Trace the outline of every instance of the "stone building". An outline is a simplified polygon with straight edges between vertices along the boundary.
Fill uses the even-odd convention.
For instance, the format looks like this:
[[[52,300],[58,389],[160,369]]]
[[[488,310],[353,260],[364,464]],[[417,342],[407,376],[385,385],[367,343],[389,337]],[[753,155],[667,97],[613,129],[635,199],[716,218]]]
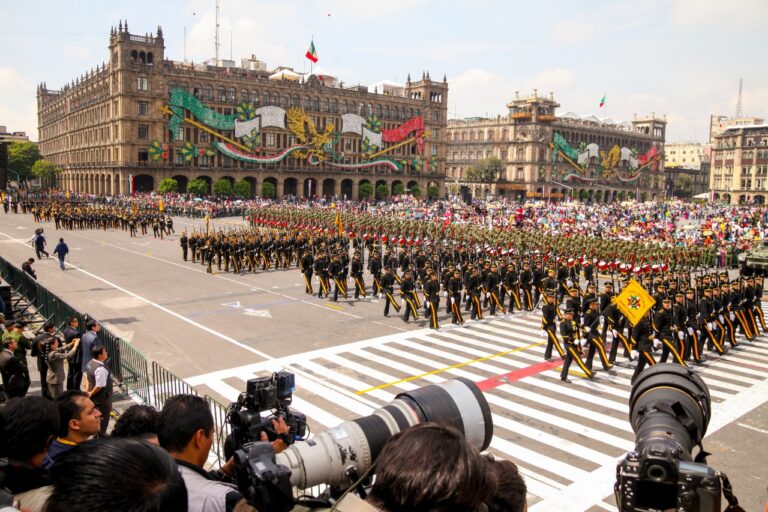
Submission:
[[[768,196],[768,124],[758,124],[729,126],[714,136],[711,161],[710,189],[714,200],[732,204],[766,204],[766,196]]]
[[[557,114],[559,105],[551,93],[547,98],[535,91],[528,97],[517,96],[507,104],[509,114],[492,119],[475,118],[449,121],[447,130],[446,185],[449,191],[460,193],[465,197],[501,196],[515,200],[532,199],[558,200],[571,196],[584,200],[611,201],[632,197],[651,199],[664,194],[664,147],[666,120],[653,115],[622,122],[571,113]],[[499,158],[503,169],[497,179],[479,179],[470,171],[480,160]]]
[[[63,170],[58,181],[60,189],[97,194],[117,194],[154,190],[163,178],[176,178],[183,192],[190,180],[201,178],[209,185],[222,178],[248,181],[254,194],[261,193],[264,183],[271,183],[278,195],[358,197],[359,187],[366,183],[375,188],[383,184],[389,190],[418,188],[425,194],[430,186],[444,194],[444,132],[447,121],[448,82],[432,80],[427,72],[417,81],[408,80],[402,87],[370,91],[364,86],[348,86],[324,75],[303,76],[281,67],[279,73],[268,73],[255,57],[243,60],[243,67],[194,64],[166,59],[162,28],[155,34],[133,35],[122,21],[109,35],[109,60],[58,90],[50,90],[44,82],[37,87],[40,152]]]

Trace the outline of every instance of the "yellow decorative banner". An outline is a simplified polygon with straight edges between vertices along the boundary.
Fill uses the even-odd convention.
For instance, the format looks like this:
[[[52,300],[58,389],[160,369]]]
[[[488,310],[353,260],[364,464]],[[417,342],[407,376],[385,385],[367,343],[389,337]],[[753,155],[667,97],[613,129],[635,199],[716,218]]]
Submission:
[[[616,306],[620,311],[630,322],[632,326],[636,325],[649,309],[654,306],[655,301],[636,280],[632,279],[623,289],[616,299]]]
[[[165,204],[163,200],[161,199],[158,204],[158,207],[160,212],[164,212],[165,208]]]

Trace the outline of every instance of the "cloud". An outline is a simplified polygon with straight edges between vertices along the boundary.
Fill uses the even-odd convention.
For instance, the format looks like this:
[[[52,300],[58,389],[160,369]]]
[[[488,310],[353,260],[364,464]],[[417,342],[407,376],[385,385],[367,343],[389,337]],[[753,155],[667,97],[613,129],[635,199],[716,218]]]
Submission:
[[[465,71],[459,75],[449,80],[449,88],[448,103],[449,117],[459,118],[500,114],[506,111],[506,104],[514,95],[514,86],[508,77],[482,69],[474,68]]]
[[[557,23],[552,29],[550,34],[554,41],[562,45],[568,45],[577,44],[583,42],[592,36],[595,31],[595,26],[591,23],[586,21],[566,20]]]
[[[533,89],[537,89],[540,95],[552,92],[556,94],[569,88],[574,84],[574,75],[571,70],[564,68],[555,68],[542,71],[525,80],[522,84],[522,91],[528,93],[533,91]]]
[[[76,46],[67,46],[62,49],[64,55],[73,59],[84,61],[90,65],[96,60],[91,50],[88,48],[81,46]]]
[[[9,67],[0,67],[0,91],[3,91],[3,97],[0,103],[0,119],[9,131],[25,131],[30,138],[37,140],[37,114],[36,85],[24,77],[13,68]]]
[[[670,19],[674,26],[689,27],[716,26],[720,32],[726,29],[734,29],[742,30],[753,27],[763,27],[768,13],[768,4],[763,0],[739,0],[735,2],[729,2],[721,0],[675,0],[673,6]]]

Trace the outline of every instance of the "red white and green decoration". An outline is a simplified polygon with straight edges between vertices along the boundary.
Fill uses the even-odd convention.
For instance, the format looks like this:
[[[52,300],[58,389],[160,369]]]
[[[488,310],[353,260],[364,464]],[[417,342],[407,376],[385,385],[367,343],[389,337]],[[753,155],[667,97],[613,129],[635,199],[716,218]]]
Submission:
[[[193,95],[181,89],[173,89],[171,93],[168,106],[163,106],[163,111],[169,114],[168,128],[174,135],[179,133],[183,123],[190,123],[212,135],[211,146],[205,148],[197,146],[188,141],[179,150],[185,161],[204,155],[213,156],[216,151],[235,159],[246,162],[268,164],[279,163],[289,156],[305,160],[311,165],[321,165],[344,169],[357,169],[383,167],[398,172],[408,165],[417,170],[428,170],[437,166],[436,157],[427,158],[424,154],[424,138],[429,134],[424,130],[423,116],[416,116],[391,129],[384,129],[380,119],[371,115],[365,117],[351,113],[343,114],[341,126],[327,125],[319,132],[310,115],[297,106],[286,109],[275,106],[256,107],[251,103],[242,101],[231,115],[218,113]],[[262,145],[262,132],[264,128],[277,128],[289,131],[296,139],[295,144],[277,153],[267,154]],[[350,162],[338,146],[342,136],[359,135],[363,158],[361,162]],[[416,145],[416,155],[404,159],[387,155],[391,146],[412,143]],[[169,155],[169,145],[155,140],[150,147],[150,157],[155,160],[167,159]],[[234,138],[223,136],[222,131],[234,133]],[[312,55],[317,56],[311,44]]]

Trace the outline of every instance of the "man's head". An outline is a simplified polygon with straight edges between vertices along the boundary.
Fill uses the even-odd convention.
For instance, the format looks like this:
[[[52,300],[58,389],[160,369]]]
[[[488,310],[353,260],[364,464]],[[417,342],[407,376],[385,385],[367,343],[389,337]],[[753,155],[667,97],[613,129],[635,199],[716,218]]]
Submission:
[[[79,323],[79,319],[75,316],[71,316],[68,320],[68,325],[71,327],[76,329],[78,327]]]
[[[462,434],[451,427],[430,423],[422,423],[398,433],[387,442],[377,460],[376,480],[370,494],[375,505],[387,512],[402,511],[431,511],[435,512],[459,510],[470,512],[477,510],[496,493],[496,478],[487,459],[479,454],[464,438]]]
[[[497,490],[493,497],[487,502],[488,512],[523,512],[527,510],[527,487],[523,478],[520,474],[517,467],[513,462],[506,460],[491,460],[492,467],[496,475],[498,484]]]
[[[72,448],[51,469],[54,484],[46,508],[47,512],[65,512],[73,510],[119,510],[141,512],[184,512],[188,510],[188,503],[186,487],[176,464],[164,450],[144,441],[133,439],[96,439]],[[130,468],[130,478],[126,478],[126,468]]]
[[[14,352],[17,348],[17,341],[15,338],[9,337],[2,341],[3,350],[4,349],[11,350],[9,351]]]
[[[88,331],[99,332],[100,330],[100,324],[95,321],[91,320],[87,323],[86,327]]]
[[[43,327],[43,331],[50,334],[54,332],[55,332],[56,328],[54,323],[51,321],[45,323]]]
[[[130,437],[143,439],[154,444],[159,444],[157,434],[160,414],[153,406],[139,405],[133,405],[123,412],[116,422],[112,432],[112,437],[130,438]]]
[[[35,258],[29,258],[27,261],[27,263],[31,265],[32,264],[33,264],[35,260],[33,259]]]
[[[35,467],[41,467],[46,454],[49,443],[59,428],[59,416],[51,401],[42,397],[34,396],[29,396],[22,398],[11,398],[0,411],[0,456],[15,461],[27,463]]]
[[[102,362],[106,360],[108,356],[108,352],[105,346],[100,345],[96,345],[91,349],[92,358]]]
[[[101,412],[97,409],[87,393],[77,390],[69,390],[64,392],[55,399],[55,404],[60,421],[58,436],[73,442],[83,442],[92,436],[100,433]]]
[[[161,446],[167,450],[173,457],[202,466],[207,459],[213,440],[214,421],[208,405],[203,398],[193,395],[176,395],[166,401],[161,411],[158,428],[158,439]]]

